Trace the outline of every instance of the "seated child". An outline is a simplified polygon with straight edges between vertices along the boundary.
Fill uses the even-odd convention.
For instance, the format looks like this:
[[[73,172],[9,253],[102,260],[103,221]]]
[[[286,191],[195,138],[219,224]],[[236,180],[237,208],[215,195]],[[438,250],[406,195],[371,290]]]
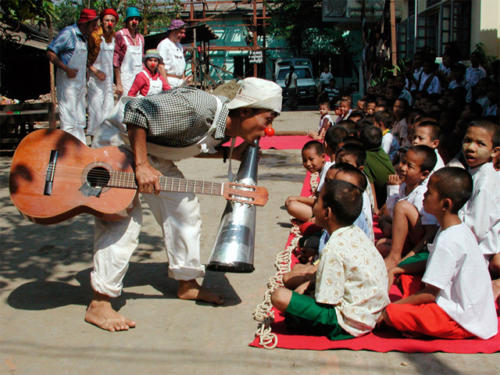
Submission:
[[[330,127],[326,133],[324,141],[325,152],[329,159],[329,161],[326,161],[324,166],[321,172],[318,187],[318,191],[320,190],[324,181],[326,173],[331,166],[335,164],[335,155],[343,140],[349,135],[346,129],[340,126],[336,126],[334,127]]]
[[[424,288],[408,296],[408,291],[404,291],[402,299],[387,306],[382,315],[383,321],[398,330],[406,333],[452,339],[461,339],[475,336],[486,340],[497,333],[498,322],[494,304],[491,283],[483,257],[473,233],[458,217],[457,212],[472,194],[472,179],[468,172],[460,168],[446,167],[434,173],[430,179],[424,201],[424,208],[436,217],[441,227],[433,243],[429,248],[430,253],[422,280]],[[406,272],[404,265],[398,269],[399,273]],[[414,263],[411,267],[416,268]]]
[[[316,222],[331,234],[320,258],[314,286],[314,298],[303,294],[311,284],[311,280],[303,284],[295,291],[285,288],[277,288],[270,297],[273,306],[298,322],[297,326],[309,329],[308,333],[325,335],[331,339],[344,339],[369,333],[374,327],[382,309],[389,303],[387,287],[387,275],[382,258],[372,243],[361,230],[352,224],[361,211],[362,199],[360,189],[346,181],[326,181],[313,209]]]
[[[164,78],[160,74],[158,71],[158,66],[163,61],[157,50],[148,50],[144,56],[143,60],[144,62],[143,70],[137,74],[131,87],[127,95],[134,97],[138,95],[143,96],[158,94],[171,88]]]
[[[459,212],[460,219],[471,229],[475,236],[482,252],[488,263],[494,284],[495,300],[500,294],[500,189],[500,173],[493,168],[492,157],[494,153],[494,145],[500,143],[500,129],[498,125],[487,121],[477,121],[470,124],[465,135],[462,148],[465,161],[468,166],[474,182],[472,196]]]
[[[437,122],[433,120],[425,120],[418,123],[414,131],[414,137],[412,143],[415,146],[420,145],[424,145],[434,149],[437,158],[435,166],[431,173],[431,174],[445,166],[443,160],[439,154],[438,149],[440,142],[439,138],[440,136],[440,128]]]
[[[304,168],[312,174],[317,173],[321,173],[325,163],[325,154],[323,145],[318,140],[312,140],[305,144],[302,149],[302,159]],[[316,197],[290,196],[285,200],[285,207],[288,213],[295,218],[301,221],[308,221],[312,216],[312,207]]]
[[[319,104],[320,119],[319,121],[318,132],[313,132],[311,131],[307,134],[314,139],[323,142],[326,132],[331,126],[334,123],[330,115],[330,104],[327,98],[321,100]]]
[[[382,148],[389,156],[393,163],[398,153],[399,147],[399,143],[397,139],[391,134],[392,124],[394,120],[392,115],[386,111],[380,111],[375,113],[374,117],[375,119],[375,126],[379,127],[382,131]]]
[[[367,126],[360,131],[360,138],[366,151],[366,156],[364,172],[368,176],[369,180],[374,186],[375,199],[377,203],[377,207],[381,207],[385,203],[386,197],[386,188],[388,177],[396,172],[387,153],[381,148],[382,136],[382,132],[377,126]]]
[[[328,232],[324,229],[322,231],[304,236],[299,240],[300,251],[298,257],[301,264],[296,264],[291,271],[283,276],[283,282],[286,287],[290,289],[294,289],[306,281],[310,279],[317,269],[317,259],[321,254],[324,247],[329,238]],[[346,163],[336,163],[329,168],[326,174],[325,181],[341,180],[352,184],[358,187],[363,193],[367,185],[367,180],[363,173],[358,168]],[[359,227],[365,234],[369,233],[369,229],[365,221],[363,209],[353,224]],[[316,243],[315,250],[311,249],[310,243]],[[317,244],[314,240],[318,240]]]
[[[400,262],[406,247],[406,251],[419,252],[424,246],[426,241],[430,240],[437,230],[437,222],[435,217],[425,211],[423,207],[423,197],[426,190],[426,180],[436,162],[435,152],[429,146],[413,146],[403,156],[398,166],[398,174],[390,176],[388,190],[388,198],[385,206],[381,211],[380,226],[386,237],[390,232],[392,239],[384,238],[377,243],[377,247],[385,259],[388,270]]]
[[[351,165],[358,169],[362,172],[364,168],[364,162],[366,158],[366,153],[362,146],[352,143],[347,143],[343,146],[342,146],[336,154],[336,158],[335,160],[336,164],[342,163],[346,163]],[[373,220],[373,203],[372,205],[373,194],[371,189],[371,185],[367,183],[368,179],[365,175],[365,185],[366,187],[363,192],[363,202],[362,215],[358,217],[357,221],[361,218],[364,222],[363,225],[358,225],[372,241],[374,241]],[[358,224],[356,221],[355,224]]]
[[[352,103],[352,98],[343,96],[341,100],[340,101],[338,109],[338,116],[335,121],[335,124],[338,124],[340,121],[348,119],[352,111],[351,105]]]

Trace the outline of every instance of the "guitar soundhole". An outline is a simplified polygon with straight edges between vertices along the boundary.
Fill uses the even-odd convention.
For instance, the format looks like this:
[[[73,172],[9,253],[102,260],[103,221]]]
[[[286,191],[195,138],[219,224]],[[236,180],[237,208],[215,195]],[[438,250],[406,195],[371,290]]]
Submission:
[[[90,186],[95,187],[106,187],[110,179],[110,174],[108,170],[102,167],[95,167],[90,170],[87,175],[87,180]]]

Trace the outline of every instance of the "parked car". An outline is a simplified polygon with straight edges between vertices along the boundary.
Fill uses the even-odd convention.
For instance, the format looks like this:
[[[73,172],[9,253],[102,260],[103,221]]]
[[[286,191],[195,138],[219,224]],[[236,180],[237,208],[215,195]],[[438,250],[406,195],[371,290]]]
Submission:
[[[307,66],[295,66],[295,73],[297,76],[297,99],[306,101],[315,100],[318,94],[318,85],[316,81],[313,77],[311,68]],[[290,70],[290,66],[284,66],[278,69],[276,79],[276,83],[280,85],[284,90],[284,96],[286,97],[285,83],[285,79]]]

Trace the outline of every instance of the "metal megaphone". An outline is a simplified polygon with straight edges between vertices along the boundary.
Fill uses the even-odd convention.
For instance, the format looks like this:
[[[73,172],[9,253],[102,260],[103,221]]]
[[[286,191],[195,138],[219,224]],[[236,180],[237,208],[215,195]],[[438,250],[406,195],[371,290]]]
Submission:
[[[228,201],[222,217],[214,246],[211,253],[209,263],[206,268],[213,271],[231,272],[240,273],[248,273],[254,270],[253,262],[254,258],[255,229],[256,215],[256,209],[255,205],[247,204],[238,202]],[[240,166],[236,177],[235,182],[250,185],[257,185],[258,152],[259,148],[257,139],[252,146],[248,147],[245,157]]]

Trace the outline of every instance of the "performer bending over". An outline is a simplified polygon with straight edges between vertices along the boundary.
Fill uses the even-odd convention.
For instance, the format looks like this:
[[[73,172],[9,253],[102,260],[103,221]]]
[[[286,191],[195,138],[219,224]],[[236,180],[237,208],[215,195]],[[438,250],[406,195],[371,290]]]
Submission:
[[[200,236],[201,220],[198,201],[195,194],[160,192],[159,176],[184,177],[172,161],[203,154],[211,154],[216,157],[226,156],[229,150],[218,147],[227,136],[232,137],[241,136],[248,144],[264,135],[265,129],[281,111],[282,101],[282,90],[276,83],[257,78],[247,78],[240,81],[241,89],[232,101],[192,88],[180,88],[154,96],[134,99],[127,104],[123,123],[127,125],[128,138],[124,130],[105,121],[96,136],[94,146],[118,145],[129,141],[134,157],[136,178],[140,191],[145,199],[162,229],[169,263],[169,275],[179,282],[177,296],[182,299],[201,300],[217,304],[223,304],[222,298],[200,287],[195,279],[204,276],[204,267],[200,262]],[[138,238],[142,222],[142,210],[137,196],[132,207],[125,219],[114,223],[96,218],[94,243],[94,268],[91,274],[91,285],[93,289],[93,296],[85,315],[86,321],[108,331],[119,331],[135,327],[136,323],[115,311],[109,300],[120,295],[130,258],[138,244]],[[234,158],[238,158],[246,148],[240,146],[233,151]]]

